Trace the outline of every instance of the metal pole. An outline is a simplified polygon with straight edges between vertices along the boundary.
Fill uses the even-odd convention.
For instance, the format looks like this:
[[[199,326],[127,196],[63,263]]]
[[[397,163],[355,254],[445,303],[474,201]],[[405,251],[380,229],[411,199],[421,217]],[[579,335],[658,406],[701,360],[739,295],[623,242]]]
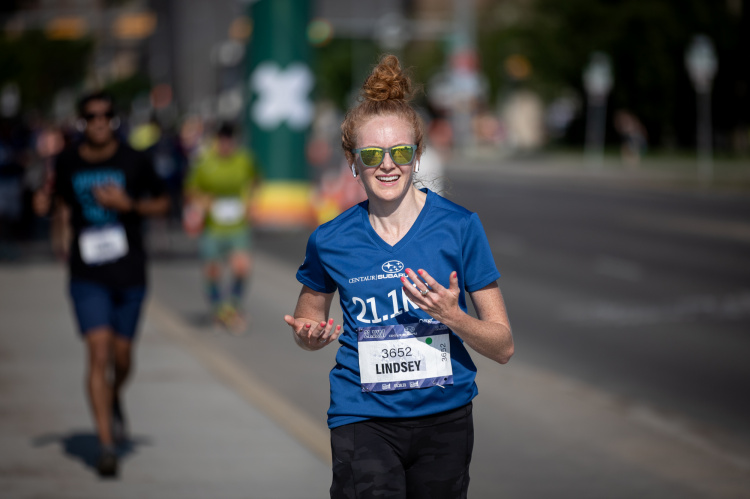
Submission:
[[[685,58],[686,67],[696,90],[696,116],[697,126],[696,135],[699,177],[708,182],[713,176],[711,114],[711,96],[712,80],[717,71],[718,63],[711,39],[704,35],[696,35],[686,51]]]
[[[585,145],[587,163],[593,167],[601,167],[603,163],[604,131],[604,127],[606,123],[606,100],[596,96],[590,97],[587,113],[587,121]]]
[[[463,150],[473,142],[472,121],[473,108],[475,95],[471,95],[474,89],[470,88],[473,80],[475,68],[460,68],[452,67],[453,75],[456,83],[468,88],[458,89],[461,94],[459,101],[452,111],[452,122],[454,130],[454,138],[456,149]],[[476,30],[475,7],[475,0],[454,0],[453,4],[455,28],[452,52],[452,58],[458,54],[474,52],[476,48],[475,37]]]
[[[607,100],[603,98],[601,102],[598,106],[597,131],[596,153],[597,151],[597,163],[600,168],[603,164],[605,135],[607,104]]]
[[[590,97],[589,99],[587,109],[586,127],[585,146],[585,156],[589,164],[593,164],[594,160],[594,150],[593,145],[595,125],[594,120],[595,110],[595,106]]]
[[[606,54],[599,52],[594,52],[588,65],[584,70],[583,78],[588,100],[587,131],[585,150],[585,155],[590,166],[601,167],[603,162],[603,154],[606,119],[607,97],[612,85],[612,78],[609,58]]]
[[[697,127],[698,125],[697,135],[699,155],[699,169],[701,176],[704,180],[711,180],[713,176],[712,143],[711,103],[711,95],[710,91],[702,91],[697,93],[698,97],[697,102],[698,114]]]

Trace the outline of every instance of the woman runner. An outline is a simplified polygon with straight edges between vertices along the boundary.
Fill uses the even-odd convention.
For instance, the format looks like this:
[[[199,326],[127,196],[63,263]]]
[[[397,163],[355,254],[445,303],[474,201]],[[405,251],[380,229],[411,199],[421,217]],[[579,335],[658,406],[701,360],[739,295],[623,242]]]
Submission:
[[[477,393],[475,367],[463,343],[483,355],[504,365],[515,350],[508,318],[497,280],[500,276],[478,216],[426,189],[419,190],[412,184],[423,152],[424,128],[421,120],[409,102],[412,85],[395,55],[384,56],[364,83],[359,101],[347,114],[342,125],[342,146],[352,172],[367,193],[367,199],[316,229],[308,240],[305,259],[296,275],[302,286],[293,316],[284,316],[297,344],[305,350],[318,350],[338,340],[340,345],[330,377],[331,400],[328,414],[333,460],[332,498],[466,498],[473,441],[472,402]],[[345,324],[335,326],[329,315],[333,294],[338,290]],[[466,295],[472,300],[478,319],[467,314]]]

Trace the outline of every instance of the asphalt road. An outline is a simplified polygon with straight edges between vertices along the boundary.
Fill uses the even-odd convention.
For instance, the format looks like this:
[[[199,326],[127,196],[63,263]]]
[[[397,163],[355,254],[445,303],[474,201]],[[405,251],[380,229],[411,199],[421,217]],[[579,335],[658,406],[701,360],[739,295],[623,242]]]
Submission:
[[[477,356],[479,393],[475,406],[477,440],[472,468],[471,497],[750,497],[750,402],[745,392],[750,369],[746,360],[750,347],[750,223],[750,201],[742,196],[619,186],[615,183],[584,183],[569,179],[464,172],[453,174],[448,197],[480,214],[502,275],[500,280],[514,331],[517,355],[504,367]],[[301,414],[324,430],[328,396],[327,372],[333,365],[334,348],[310,354],[294,348],[281,317],[292,310],[299,288],[293,273],[303,257],[307,233],[265,233],[257,233],[258,265],[248,304],[253,320],[249,335],[239,338],[213,333],[204,311],[198,265],[193,257],[156,259],[153,266],[154,297],[298,408]]]
[[[746,360],[750,349],[750,244],[750,201],[747,197],[688,192],[653,191],[606,185],[581,185],[574,182],[465,175],[453,185],[453,199],[480,214],[500,268],[518,344],[518,357],[585,381],[614,394],[646,402],[656,407],[734,432],[750,444],[750,399],[745,395],[750,366]]]

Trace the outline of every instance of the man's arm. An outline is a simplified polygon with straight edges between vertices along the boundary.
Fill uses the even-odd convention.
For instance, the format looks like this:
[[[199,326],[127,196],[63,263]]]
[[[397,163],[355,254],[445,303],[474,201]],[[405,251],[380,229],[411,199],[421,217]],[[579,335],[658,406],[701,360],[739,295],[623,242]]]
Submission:
[[[124,213],[134,212],[142,216],[158,216],[166,214],[169,208],[170,202],[169,198],[167,194],[163,194],[152,198],[136,199],[130,198],[122,188],[114,184],[110,184],[93,189],[94,195],[98,203],[104,207]]]

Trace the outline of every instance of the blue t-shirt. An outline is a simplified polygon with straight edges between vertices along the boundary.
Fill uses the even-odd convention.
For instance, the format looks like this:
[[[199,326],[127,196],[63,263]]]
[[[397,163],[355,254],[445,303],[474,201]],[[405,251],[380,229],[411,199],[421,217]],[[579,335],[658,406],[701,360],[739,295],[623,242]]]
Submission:
[[[460,338],[451,331],[446,331],[450,342],[450,361],[453,375],[451,384],[387,391],[364,391],[360,373],[358,331],[365,328],[396,326],[399,331],[406,329],[413,331],[416,324],[437,323],[405,297],[400,277],[405,275],[405,268],[426,270],[434,279],[447,288],[451,271],[457,271],[460,291],[459,307],[467,312],[465,292],[477,291],[500,278],[484,230],[477,215],[425,189],[427,196],[425,205],[408,233],[394,247],[387,243],[372,228],[368,215],[368,200],[356,205],[329,222],[318,227],[309,238],[305,260],[296,275],[299,282],[317,292],[328,293],[339,292],[344,322],[335,366],[330,373],[331,400],[328,415],[329,428],[374,418],[402,418],[426,416],[458,408],[470,402],[478,394],[475,381],[476,368]]]

